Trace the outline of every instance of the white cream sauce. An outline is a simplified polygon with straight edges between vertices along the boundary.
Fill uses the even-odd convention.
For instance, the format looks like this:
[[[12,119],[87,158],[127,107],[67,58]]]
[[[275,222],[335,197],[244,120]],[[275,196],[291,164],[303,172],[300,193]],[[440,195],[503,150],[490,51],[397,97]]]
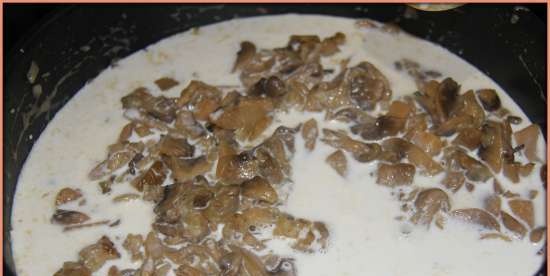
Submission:
[[[110,196],[101,195],[98,185],[87,178],[89,170],[105,158],[107,146],[115,141],[125,123],[120,98],[140,86],[147,86],[155,95],[160,93],[152,81],[168,75],[181,83],[164,94],[175,96],[194,78],[213,85],[239,85],[238,75],[230,73],[240,41],[250,40],[260,48],[271,48],[285,45],[290,34],[314,34],[325,37],[339,31],[346,34],[347,41],[338,54],[323,60],[324,67],[337,69],[340,59],[351,57],[351,66],[365,60],[374,64],[390,81],[395,98],[415,91],[415,85],[411,78],[394,69],[394,60],[409,58],[455,79],[465,91],[469,89],[492,88],[497,90],[504,106],[523,119],[517,130],[530,124],[528,118],[500,87],[475,68],[441,47],[405,34],[388,34],[377,31],[357,28],[351,19],[307,15],[285,15],[233,20],[200,28],[199,33],[185,32],[163,40],[120,61],[117,67],[107,69],[85,87],[56,115],[35,144],[19,178],[12,218],[13,249],[18,275],[52,275],[66,261],[77,260],[80,249],[106,235],[111,238],[122,255],[121,259],[107,262],[96,275],[104,275],[111,265],[127,268],[136,267],[121,245],[127,233],[148,233],[153,219],[153,205],[139,200],[116,204],[111,201],[114,196],[134,191],[127,183],[114,185]],[[329,247],[322,253],[306,254],[294,252],[285,241],[275,240],[269,243],[269,250],[295,258],[300,276],[340,275],[513,275],[524,276],[534,274],[544,259],[535,254],[545,243],[532,244],[527,239],[508,242],[497,240],[479,240],[479,229],[449,219],[444,231],[432,226],[429,230],[399,222],[394,218],[400,215],[399,204],[388,188],[375,184],[375,164],[359,164],[348,156],[349,172],[344,179],[323,161],[334,149],[318,141],[314,152],[307,153],[298,134],[296,154],[293,159],[293,183],[288,186],[289,195],[282,209],[296,216],[326,222],[330,232]],[[92,221],[121,219],[118,227],[103,226],[66,232],[59,226],[50,223],[56,193],[63,187],[80,188],[87,200],[84,206],[69,205],[62,208],[81,210],[92,217]],[[535,225],[545,224],[545,194],[538,176],[539,163],[533,173],[518,185],[512,184],[502,176],[497,177],[505,188],[525,196],[530,189],[540,191],[535,201]],[[474,194],[463,190],[452,196],[452,208],[481,207],[481,201],[492,189],[491,183],[477,184]],[[291,112],[277,115],[276,122],[265,132],[268,136],[277,125],[293,126],[314,116],[322,127],[345,128],[340,124],[323,121],[323,114]],[[417,186],[437,186],[441,176],[431,178],[416,174],[414,182]],[[540,158],[544,160],[545,145],[541,135],[539,150]]]

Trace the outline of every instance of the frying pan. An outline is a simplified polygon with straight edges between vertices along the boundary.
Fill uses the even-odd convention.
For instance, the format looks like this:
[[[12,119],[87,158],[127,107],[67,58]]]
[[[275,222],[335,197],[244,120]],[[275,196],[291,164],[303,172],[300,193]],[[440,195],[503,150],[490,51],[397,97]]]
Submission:
[[[13,275],[14,264],[11,252],[10,227],[12,201],[19,172],[35,141],[58,110],[85,84],[109,66],[116,66],[117,60],[161,39],[191,28],[234,18],[286,13],[324,14],[357,18],[370,18],[383,22],[393,22],[409,33],[439,44],[473,64],[503,87],[525,112],[530,119],[541,126],[546,140],[546,25],[526,8],[512,5],[465,5],[449,11],[435,12],[418,11],[403,5],[301,5],[84,5],[70,6],[59,9],[31,31],[5,56],[4,91],[4,205],[4,275]],[[34,94],[26,76],[32,60],[41,68],[38,79],[43,89],[40,95]],[[546,275],[546,262],[537,275]]]

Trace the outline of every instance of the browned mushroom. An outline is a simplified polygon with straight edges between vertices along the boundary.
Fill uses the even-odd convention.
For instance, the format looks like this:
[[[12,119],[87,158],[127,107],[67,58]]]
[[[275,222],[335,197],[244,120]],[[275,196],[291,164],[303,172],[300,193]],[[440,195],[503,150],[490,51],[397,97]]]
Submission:
[[[451,212],[451,216],[466,222],[476,224],[482,226],[487,229],[500,231],[500,225],[496,219],[486,211],[476,208],[468,208],[466,209],[458,209]]]
[[[189,84],[185,89],[183,89],[177,101],[177,106],[181,107],[188,106],[192,106],[192,111],[194,116],[196,120],[204,121],[208,120],[210,114],[216,110],[220,105],[222,93],[218,88],[209,85],[199,81],[193,80]]]
[[[351,153],[356,160],[360,162],[369,162],[374,160],[379,157],[381,150],[380,144],[372,143],[365,143],[352,139],[342,132],[328,129],[323,129],[322,131],[324,136],[320,139],[327,144],[334,147]]]
[[[56,206],[58,206],[78,199],[82,197],[82,192],[78,189],[67,188],[69,187],[60,190],[56,196],[55,203]]]
[[[253,140],[259,136],[271,123],[272,118],[268,113],[273,110],[273,105],[271,101],[265,98],[256,98],[254,99],[242,99],[237,106],[232,106],[225,108],[219,117],[214,120],[214,123],[218,126],[225,129],[236,130],[237,136],[243,140]]]
[[[446,193],[442,190],[437,188],[429,188],[420,192],[417,197],[414,203],[416,210],[411,219],[412,223],[419,224],[430,225],[436,213],[440,211],[446,212],[450,210],[451,206],[449,198]]]
[[[278,199],[277,193],[273,187],[262,177],[256,176],[250,180],[243,183],[242,186],[242,196],[247,197],[252,199],[266,202],[272,204],[276,203]]]
[[[256,52],[256,48],[254,44],[251,42],[247,41],[243,41],[240,45],[240,49],[237,53],[237,57],[234,65],[232,71],[233,72],[242,68],[251,61],[254,56]]]
[[[513,232],[514,234],[520,238],[523,238],[527,232],[528,231],[526,227],[524,226],[518,221],[513,217],[507,213],[503,211],[501,211],[501,216],[503,225],[509,230]]]
[[[444,178],[441,183],[442,183],[445,187],[453,192],[457,192],[463,185],[465,181],[464,173],[460,172],[452,171],[447,171]]]
[[[90,218],[89,216],[84,213],[76,211],[68,210],[57,209],[53,215],[52,218],[52,222],[58,223],[63,225],[78,224],[89,220]]]
[[[320,50],[321,55],[325,56],[329,56],[334,54],[338,52],[339,51],[338,46],[344,44],[346,39],[346,35],[340,32],[336,32],[333,36],[325,38],[321,43]]]
[[[379,165],[377,173],[377,179],[376,183],[387,186],[392,187],[400,186],[405,185],[410,185],[412,182],[416,171],[414,166],[410,164],[401,163],[395,164],[387,164],[383,163]]]
[[[206,158],[205,156],[187,159],[178,158],[173,156],[169,156],[163,155],[162,158],[164,162],[167,166],[172,172],[172,176],[178,181],[184,182],[193,178],[196,176],[203,174],[209,171],[212,165]]]
[[[80,260],[84,266],[86,266],[90,271],[95,272],[103,266],[106,261],[120,258],[120,254],[114,246],[114,245],[108,237],[104,236],[94,244],[84,247],[79,253]]]
[[[415,93],[415,99],[428,113],[432,119],[433,123],[437,126],[448,120],[451,111],[453,110],[457,100],[460,87],[455,81],[449,78],[445,78],[441,83],[432,80],[425,85],[424,91]]]
[[[494,89],[482,89],[477,91],[476,92],[477,96],[481,103],[484,109],[490,112],[498,110],[501,106],[501,102],[499,97]]]
[[[92,275],[90,269],[89,269],[81,263],[77,262],[63,262],[63,267],[56,272],[55,272],[54,276],[90,276]]]
[[[508,200],[508,204],[514,215],[518,216],[521,219],[525,222],[532,228],[534,227],[535,218],[534,217],[534,207],[532,201],[528,200],[518,199]]]
[[[315,144],[318,136],[319,130],[318,132],[317,121],[314,119],[310,119],[303,124],[302,131],[302,136],[305,141],[305,147],[310,151],[311,151],[315,148]]]
[[[422,172],[428,175],[435,175],[444,170],[443,169],[440,164],[435,161],[425,152],[417,146],[411,143],[400,138],[389,138],[382,143],[382,146],[386,151],[391,152],[400,157],[405,157],[416,167]]]
[[[497,217],[500,215],[501,207],[501,200],[499,196],[499,195],[494,194],[487,197],[484,202],[484,209],[488,211],[490,213]]]
[[[152,164],[150,168],[141,175],[135,179],[131,182],[134,187],[139,191],[143,191],[145,186],[160,186],[165,180],[167,176],[167,171],[165,165],[161,161],[157,161]]]
[[[429,132],[423,131],[414,131],[410,141],[417,146],[422,150],[432,156],[435,156],[439,154],[444,145],[443,141],[439,139],[439,137]]]
[[[362,122],[352,127],[351,130],[354,134],[359,134],[364,140],[378,140],[388,136],[394,136],[404,129],[408,117],[411,111],[410,105],[400,101],[393,101],[389,108],[388,113],[375,119],[364,115],[362,117]]]
[[[539,126],[535,124],[532,124],[526,127],[521,130],[514,133],[514,137],[517,145],[524,145],[524,153],[528,160],[532,162],[534,161],[538,161],[537,152],[538,139],[540,135],[540,130]]]
[[[121,99],[122,103],[124,109],[136,109],[142,112],[146,115],[159,120],[166,123],[170,123],[175,117],[176,108],[176,103],[175,99],[162,96],[155,97],[150,94],[145,88],[138,88],[130,94],[126,96]]]
[[[346,158],[344,154],[341,150],[338,150],[327,156],[326,161],[340,176],[345,177],[347,173],[347,162]]]
[[[530,241],[534,243],[537,243],[541,241],[543,237],[546,232],[546,227],[539,227],[531,231],[530,236]]]
[[[386,101],[390,99],[392,92],[390,88],[389,82],[385,76],[372,64],[368,62],[362,62],[355,67],[351,67],[345,76],[346,81],[345,82],[349,88],[349,95],[354,103],[361,108],[370,110],[374,108],[377,103],[381,101]]]
[[[161,138],[159,142],[159,153],[169,156],[182,157],[192,157],[194,154],[194,147],[188,143],[186,139],[181,139],[173,137],[166,135]]]
[[[140,234],[134,235],[129,233],[123,243],[123,246],[128,252],[131,256],[132,261],[135,261],[143,259],[143,253],[140,251],[144,241],[143,238]]]
[[[459,131],[457,136],[453,141],[452,143],[456,145],[462,146],[470,150],[474,150],[478,148],[481,144],[481,140],[482,134],[481,130],[480,130],[476,128],[464,128]]]
[[[483,125],[482,130],[481,142],[481,146],[478,152],[479,157],[489,165],[493,171],[497,173],[501,171],[503,160],[503,156],[502,156],[504,147],[502,138],[503,134],[502,125],[499,123],[493,121],[489,121]]]
[[[469,156],[466,152],[461,149],[453,147],[449,147],[445,149],[444,155],[446,166],[454,170],[463,169],[466,171],[466,176],[469,180],[474,181],[480,181],[484,182],[491,178],[492,174],[488,168],[483,164],[477,160]]]
[[[167,77],[163,77],[156,80],[155,79],[155,84],[158,86],[161,91],[165,91],[170,89],[178,85],[179,83],[179,82],[171,78]]]
[[[216,176],[223,182],[231,184],[239,184],[247,180],[251,179],[258,174],[259,169],[257,159],[249,152],[246,151],[239,154],[220,156],[217,165],[216,172]]]

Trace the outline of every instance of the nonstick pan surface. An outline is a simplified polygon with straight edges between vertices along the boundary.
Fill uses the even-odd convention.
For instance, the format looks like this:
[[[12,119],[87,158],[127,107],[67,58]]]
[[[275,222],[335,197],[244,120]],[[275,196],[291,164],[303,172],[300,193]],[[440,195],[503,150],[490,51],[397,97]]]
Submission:
[[[286,13],[322,14],[358,18],[369,18],[384,22],[393,22],[409,33],[441,45],[474,65],[498,83],[518,104],[532,121],[541,125],[546,139],[546,24],[526,8],[513,5],[491,5],[469,4],[449,11],[439,12],[427,12],[414,10],[404,5],[379,4],[375,5],[324,5],[318,4],[282,5],[76,5],[59,8],[37,25],[10,51],[4,55],[4,206],[4,275],[13,275],[14,267],[11,251],[10,226],[12,201],[18,176],[34,142],[58,110],[85,84],[109,66],[115,66],[118,60],[163,38],[191,28],[234,18]],[[40,69],[40,74],[49,73],[44,77],[38,77],[44,91],[39,97],[33,97],[32,88],[26,77],[31,61],[35,61]],[[537,275],[546,275],[546,262]]]

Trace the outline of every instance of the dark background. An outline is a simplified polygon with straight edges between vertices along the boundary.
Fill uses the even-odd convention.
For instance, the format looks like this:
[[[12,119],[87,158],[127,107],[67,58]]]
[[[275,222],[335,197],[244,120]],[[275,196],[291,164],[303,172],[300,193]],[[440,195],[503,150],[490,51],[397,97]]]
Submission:
[[[10,4],[8,5],[4,5],[4,52],[8,53],[21,37],[47,15],[58,9],[69,6],[66,4]],[[525,4],[521,6],[526,7],[534,13],[543,22],[547,23],[547,9],[545,4]]]

